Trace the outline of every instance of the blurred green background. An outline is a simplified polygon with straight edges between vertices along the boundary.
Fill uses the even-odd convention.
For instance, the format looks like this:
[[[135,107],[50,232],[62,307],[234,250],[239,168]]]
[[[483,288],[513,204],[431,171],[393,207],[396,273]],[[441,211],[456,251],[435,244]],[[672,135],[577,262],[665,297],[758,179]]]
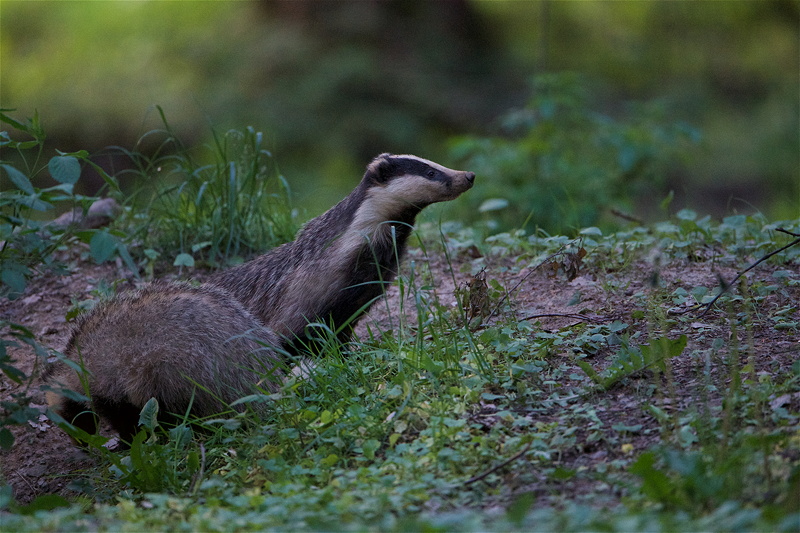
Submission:
[[[613,224],[612,208],[648,221],[663,215],[658,203],[674,190],[673,211],[686,206],[715,215],[758,210],[774,218],[800,217],[800,2],[796,0],[692,2],[688,1],[346,1],[30,1],[0,0],[0,106],[20,119],[39,111],[52,148],[98,152],[111,145],[147,152],[156,141],[144,133],[162,126],[155,105],[162,107],[171,126],[187,146],[209,142],[211,126],[220,131],[251,125],[264,133],[279,166],[309,217],[322,211],[353,187],[368,161],[380,152],[413,153],[456,167],[474,166],[479,175],[477,185],[455,215],[469,222],[495,217],[501,227],[531,224],[559,230],[590,224]],[[124,157],[98,156],[98,162],[117,169],[125,166]]]

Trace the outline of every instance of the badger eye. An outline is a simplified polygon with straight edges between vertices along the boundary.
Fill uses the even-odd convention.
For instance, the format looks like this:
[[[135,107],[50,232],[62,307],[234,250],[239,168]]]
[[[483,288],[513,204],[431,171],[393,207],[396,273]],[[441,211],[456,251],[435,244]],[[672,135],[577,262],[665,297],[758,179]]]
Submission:
[[[427,171],[427,177],[432,179],[433,178],[435,177],[435,171],[431,169]]]

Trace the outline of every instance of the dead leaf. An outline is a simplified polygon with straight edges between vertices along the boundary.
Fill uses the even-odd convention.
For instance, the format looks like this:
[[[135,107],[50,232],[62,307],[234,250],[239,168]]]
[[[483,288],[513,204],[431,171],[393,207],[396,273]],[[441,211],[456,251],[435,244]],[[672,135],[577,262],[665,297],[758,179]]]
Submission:
[[[560,257],[562,257],[561,261],[553,261],[548,265],[550,270],[549,275],[551,277],[555,277],[560,269],[563,271],[569,281],[574,280],[579,274],[582,264],[582,260],[587,255],[587,251],[582,246],[575,252],[566,252]]]
[[[476,318],[483,318],[489,314],[489,304],[488,285],[486,281],[486,277],[485,270],[482,270],[467,280],[463,286],[458,289],[458,298],[469,322]]]

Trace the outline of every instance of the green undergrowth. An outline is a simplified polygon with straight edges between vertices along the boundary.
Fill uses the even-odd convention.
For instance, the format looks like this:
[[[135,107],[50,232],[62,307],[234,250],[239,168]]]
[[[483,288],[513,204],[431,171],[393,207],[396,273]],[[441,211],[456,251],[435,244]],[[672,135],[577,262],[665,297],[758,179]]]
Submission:
[[[531,97],[524,107],[510,111],[498,119],[498,135],[491,137],[462,136],[450,140],[451,153],[461,166],[473,170],[482,180],[483,196],[474,195],[463,200],[471,209],[461,214],[460,220],[476,221],[487,216],[496,228],[541,227],[553,232],[563,232],[570,228],[594,225],[615,227],[609,216],[611,208],[627,211],[648,203],[645,199],[663,190],[665,178],[692,155],[701,139],[700,132],[687,123],[676,121],[665,102],[624,102],[623,112],[614,115],[600,110],[586,82],[579,74],[562,72],[538,75],[532,79]]]
[[[44,142],[46,135],[38,116],[21,123],[0,110],[0,123],[16,128],[24,138],[20,140],[15,139],[6,131],[0,131],[0,232],[0,297],[17,298],[23,293],[30,277],[50,271],[67,272],[66,264],[55,259],[55,252],[64,249],[68,243],[78,240],[88,244],[89,254],[99,263],[119,256],[131,269],[136,270],[122,232],[105,229],[84,229],[78,223],[52,224],[53,217],[71,209],[77,216],[85,215],[97,197],[81,195],[75,188],[84,167],[93,169],[104,179],[104,191],[117,196],[120,192],[117,180],[93,162],[86,151],[67,153],[59,151],[48,158],[44,153]],[[49,182],[47,186],[35,186],[41,182]]]
[[[94,163],[86,151],[68,153],[59,151],[52,155],[46,155],[43,148],[46,135],[38,116],[19,122],[0,109],[0,124],[14,128],[24,138],[15,140],[7,131],[0,131],[0,297],[14,301],[24,295],[31,277],[48,273],[62,275],[69,272],[69,265],[58,257],[58,253],[80,244],[83,257],[102,262],[118,258],[136,274],[137,270],[123,232],[106,228],[84,228],[77,222],[98,198],[77,193],[76,186],[84,167],[93,169],[105,182],[104,191],[113,196],[120,194],[117,180]],[[8,426],[21,425],[37,419],[40,413],[29,407],[34,376],[22,371],[9,354],[9,349],[27,345],[43,361],[51,352],[38,341],[34,333],[24,326],[0,317],[0,375],[21,387],[0,403],[0,449],[9,449],[15,440]],[[52,220],[61,212],[73,213],[73,220],[58,225]]]
[[[71,501],[50,495],[23,507],[12,502],[7,488],[0,497],[5,530],[325,530],[450,531],[521,530],[574,531],[597,530],[673,531],[677,530],[796,531],[800,515],[796,496],[800,489],[799,424],[800,364],[797,351],[781,356],[759,347],[754,337],[768,331],[797,345],[798,246],[790,247],[761,263],[768,270],[731,285],[674,288],[663,276],[675,274],[674,265],[702,262],[709,269],[728,267],[739,271],[794,240],[800,221],[770,223],[757,216],[733,216],[717,223],[684,210],[668,222],[606,234],[590,227],[574,237],[503,234],[478,242],[469,228],[425,227],[398,284],[403,308],[414,318],[367,324],[368,333],[346,351],[332,344],[316,361],[308,376],[288,379],[278,394],[246,397],[246,401],[269,401],[274,407],[264,418],[228,414],[206,423],[207,431],[193,436],[188,426],[158,428],[151,413],[143,412],[141,432],[127,452],[111,452],[93,443],[97,468],[73,475]],[[546,329],[517,307],[518,294],[498,281],[500,271],[544,270],[559,279],[596,276],[611,299],[625,296],[632,304],[607,320],[582,320],[558,329]],[[454,277],[463,270],[472,277],[456,306],[439,298],[442,269],[431,267],[433,257]],[[574,317],[593,315],[577,302]],[[702,317],[702,304],[710,304],[710,317]],[[755,359],[773,357],[772,367]]]

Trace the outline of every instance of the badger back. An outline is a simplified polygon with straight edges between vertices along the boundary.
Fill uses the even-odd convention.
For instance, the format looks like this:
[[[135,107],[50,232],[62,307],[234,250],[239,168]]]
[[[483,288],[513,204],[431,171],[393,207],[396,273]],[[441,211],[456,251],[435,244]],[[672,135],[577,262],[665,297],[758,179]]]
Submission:
[[[203,417],[225,410],[227,404],[260,388],[273,391],[278,389],[279,360],[272,347],[279,345],[280,340],[227,292],[215,287],[195,287],[182,283],[156,283],[141,290],[126,294],[100,305],[79,320],[65,351],[67,357],[82,367],[83,372],[79,373],[63,364],[52,374],[51,385],[87,393],[93,403],[79,405],[73,400],[52,397],[48,399],[65,418],[99,406],[101,415],[108,419],[117,430],[129,436],[136,427],[139,411],[150,398],[157,398],[161,412],[183,414],[190,408],[194,416]]]

